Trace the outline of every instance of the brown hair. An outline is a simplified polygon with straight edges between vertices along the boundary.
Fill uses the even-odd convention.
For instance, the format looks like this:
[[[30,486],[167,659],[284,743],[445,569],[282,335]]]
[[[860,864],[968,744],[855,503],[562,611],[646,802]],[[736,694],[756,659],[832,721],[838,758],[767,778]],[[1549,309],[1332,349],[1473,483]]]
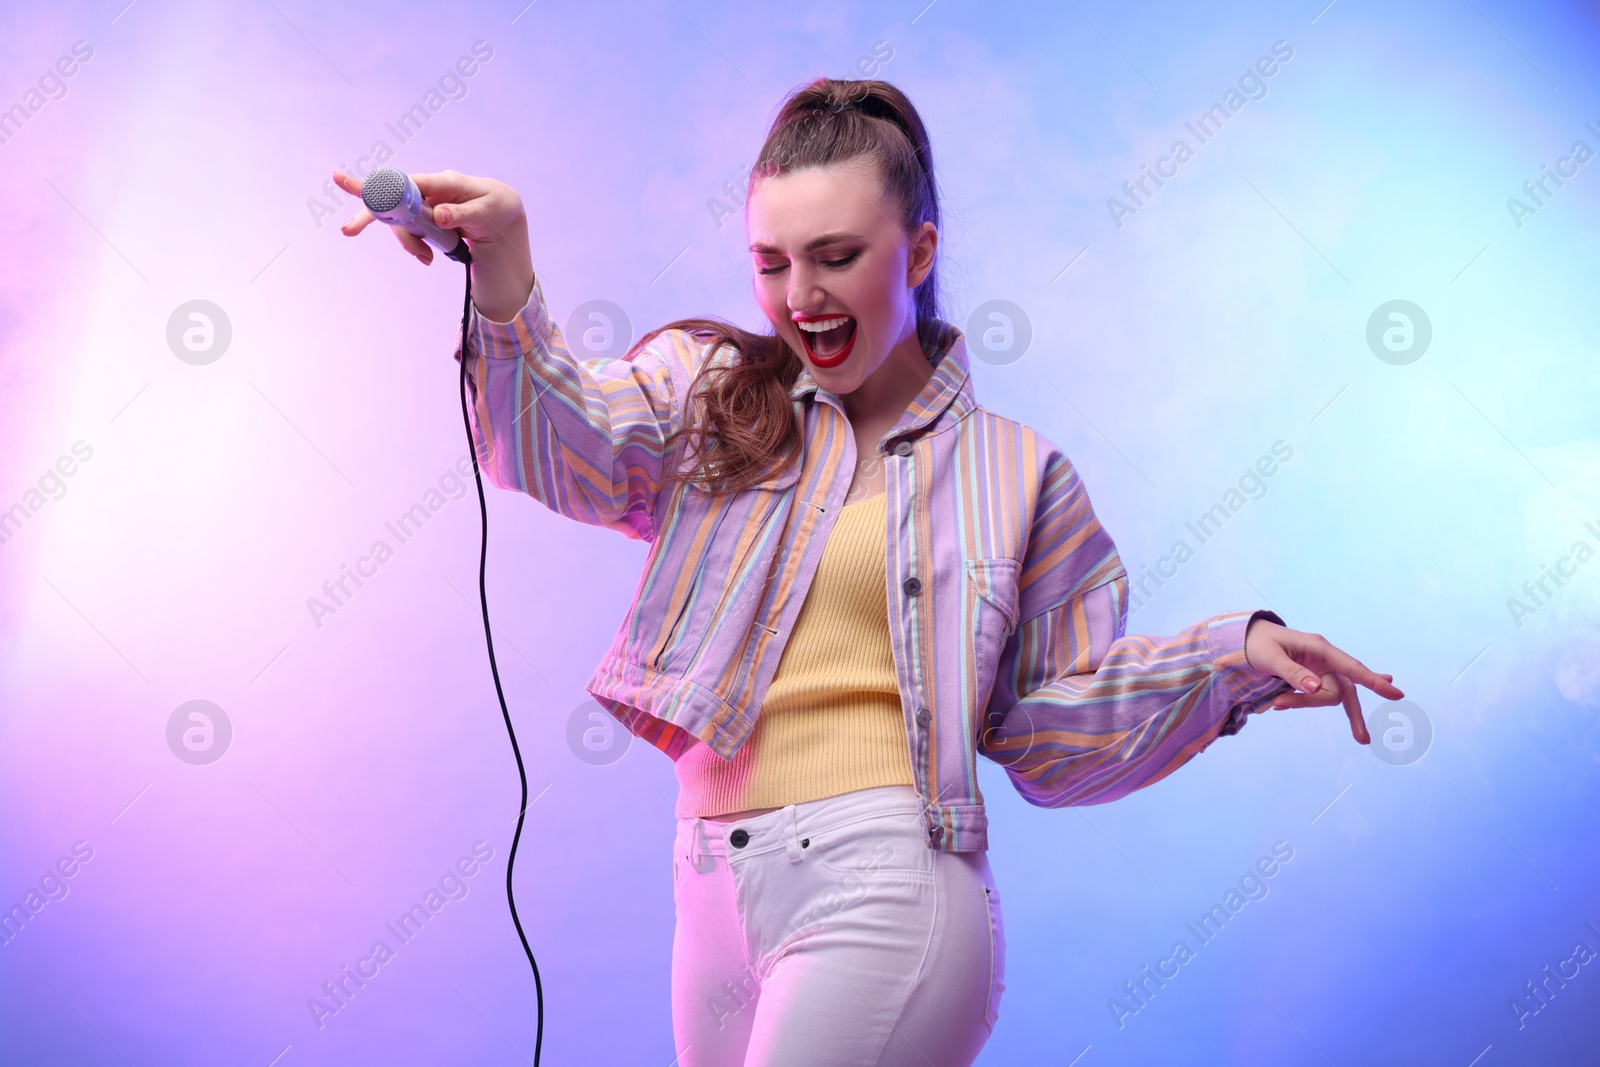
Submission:
[[[758,334],[714,318],[689,318],[672,322],[644,335],[629,354],[665,330],[683,330],[715,349],[729,344],[739,358],[714,366],[709,358],[696,376],[682,429],[673,435],[698,454],[691,468],[669,471],[662,488],[682,480],[712,493],[729,493],[748,488],[798,463],[802,447],[800,431],[788,393],[805,365],[776,332]],[[901,206],[901,226],[908,235],[927,220],[939,226],[939,208],[927,133],[912,103],[898,88],[884,81],[818,78],[789,95],[772,125],[750,174],[747,192],[762,178],[866,157],[876,162],[888,197]],[[913,293],[918,324],[938,317],[937,263]]]

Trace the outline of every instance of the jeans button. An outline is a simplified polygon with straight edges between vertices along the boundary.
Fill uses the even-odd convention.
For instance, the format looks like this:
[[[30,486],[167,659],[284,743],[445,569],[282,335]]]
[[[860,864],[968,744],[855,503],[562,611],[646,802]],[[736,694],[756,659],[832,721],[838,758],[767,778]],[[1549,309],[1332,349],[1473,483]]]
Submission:
[[[745,829],[741,828],[737,828],[730,833],[728,840],[735,848],[743,848],[748,843],[749,835]]]

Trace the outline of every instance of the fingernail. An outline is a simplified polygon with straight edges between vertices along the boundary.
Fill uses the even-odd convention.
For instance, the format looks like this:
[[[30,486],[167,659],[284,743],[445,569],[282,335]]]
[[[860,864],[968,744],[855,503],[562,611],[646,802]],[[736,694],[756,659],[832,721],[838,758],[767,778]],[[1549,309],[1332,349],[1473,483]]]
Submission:
[[[1315,689],[1319,687],[1320,683],[1319,679],[1314,676],[1307,676],[1303,684],[1302,688],[1309,690]]]
[[[436,220],[442,223],[449,223],[451,216],[449,210],[444,208],[438,208],[435,212]]]

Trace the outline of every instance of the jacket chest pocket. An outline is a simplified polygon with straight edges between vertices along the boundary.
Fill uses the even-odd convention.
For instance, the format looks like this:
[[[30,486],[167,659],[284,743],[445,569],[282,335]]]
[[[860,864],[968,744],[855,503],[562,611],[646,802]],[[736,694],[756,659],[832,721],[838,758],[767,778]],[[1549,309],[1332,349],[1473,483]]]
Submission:
[[[988,558],[984,559],[967,559],[966,566],[968,579],[978,597],[1000,617],[1006,637],[1015,628],[1017,605],[1017,576],[1020,562],[1011,558]]]
[[[1011,558],[967,559],[965,564],[970,616],[969,675],[976,687],[977,712],[986,705],[995,680],[999,659],[1007,641],[1016,628],[1019,562]]]

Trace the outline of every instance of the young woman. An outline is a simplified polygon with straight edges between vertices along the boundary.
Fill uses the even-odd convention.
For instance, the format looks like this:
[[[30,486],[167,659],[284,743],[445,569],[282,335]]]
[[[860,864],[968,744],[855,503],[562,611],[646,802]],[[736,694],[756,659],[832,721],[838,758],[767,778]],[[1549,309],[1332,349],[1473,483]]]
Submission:
[[[1027,801],[1047,807],[1106,802],[1159,780],[1261,709],[1342,704],[1357,742],[1369,743],[1354,685],[1397,700],[1401,690],[1319,636],[1291,630],[1270,610],[1224,612],[1166,639],[1124,635],[1129,578],[1070,461],[1038,432],[977,406],[962,332],[939,318],[936,276],[939,209],[927,134],[908,98],[886,82],[818,79],[785,100],[751,173],[746,210],[755,295],[774,332],[760,335],[706,318],[677,321],[646,336],[621,360],[576,360],[549,314],[529,258],[526,213],[517,192],[501,182],[449,172],[413,176],[442,226],[460,229],[472,248],[475,301],[468,368],[478,449],[493,483],[530,494],[559,513],[652,543],[637,596],[587,690],[623,724],[673,758],[680,785],[674,877],[677,918],[672,964],[674,1033],[683,1065],[970,1065],[993,1029],[1004,984],[1004,940],[975,757],[994,759]],[[427,264],[432,248],[396,228],[404,247]],[[373,220],[364,210],[343,229],[353,236]]]

